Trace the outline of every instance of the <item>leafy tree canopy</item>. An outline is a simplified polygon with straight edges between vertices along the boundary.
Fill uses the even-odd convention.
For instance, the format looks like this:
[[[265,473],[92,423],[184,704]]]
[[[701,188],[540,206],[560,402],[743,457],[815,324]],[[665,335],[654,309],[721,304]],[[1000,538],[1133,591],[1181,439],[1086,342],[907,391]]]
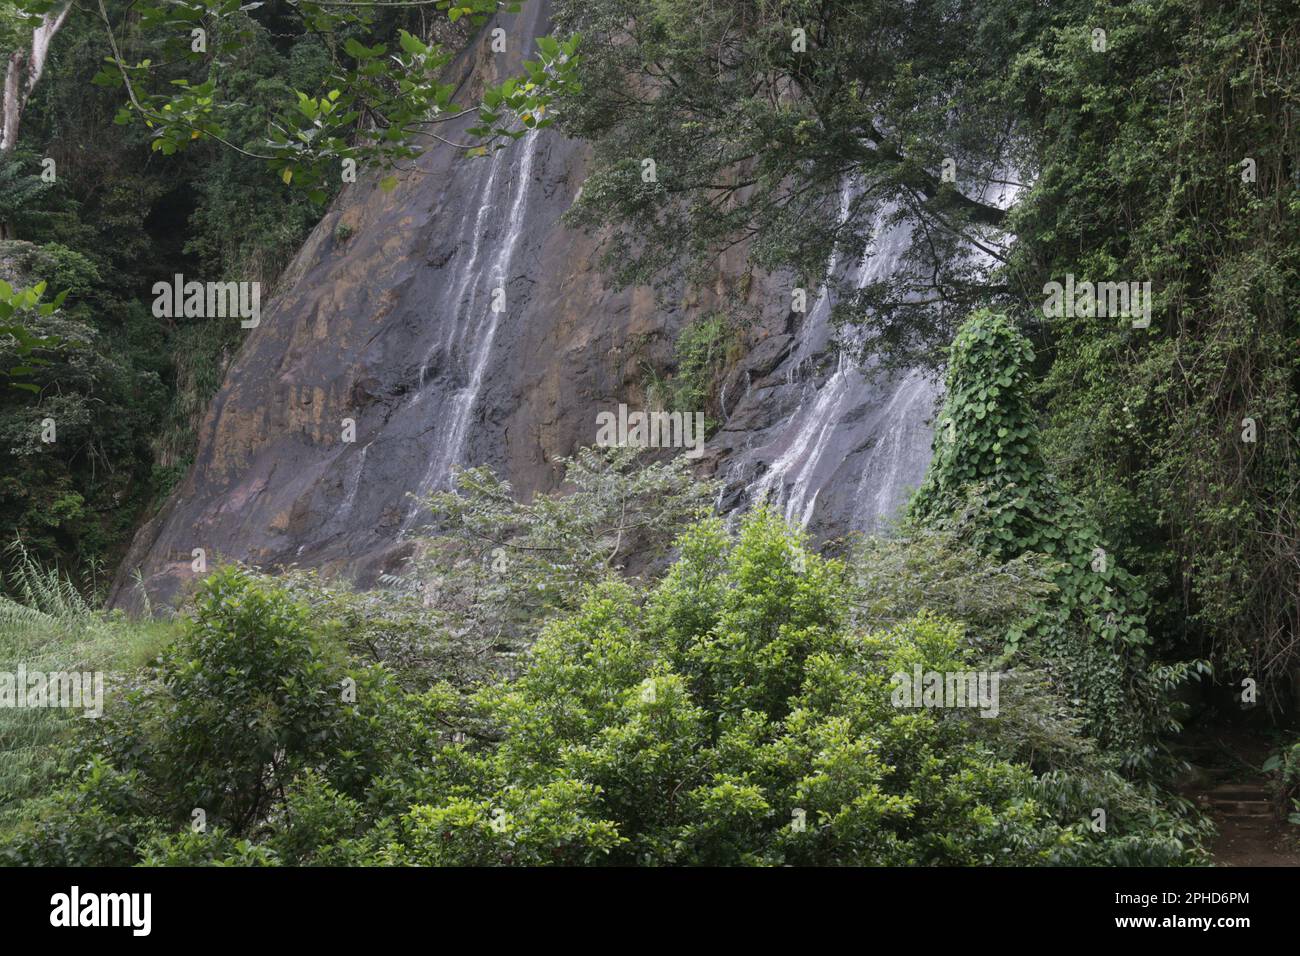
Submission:
[[[151,148],[169,156],[205,138],[269,164],[285,183],[303,188],[316,202],[325,202],[328,185],[340,181],[346,166],[390,171],[421,153],[424,140],[451,141],[437,133],[440,126],[465,115],[475,117],[463,148],[481,154],[552,122],[549,109],[558,90],[576,89],[570,78],[576,63],[577,39],[538,38],[536,59],[523,61],[522,72],[485,89],[479,105],[453,103],[456,86],[442,75],[454,52],[403,28],[397,31],[396,44],[362,42],[380,17],[407,3],[295,0],[275,4],[144,0],[116,10],[104,0],[95,0],[89,11],[101,32],[105,63],[93,82],[120,91],[126,100],[115,118],[119,124],[142,123],[150,130]],[[320,90],[296,90],[255,140],[237,141],[232,132],[245,105],[229,89],[228,75],[241,46],[250,41],[249,18],[272,18],[292,30],[318,36],[329,51],[333,71]],[[8,16],[10,43],[22,42],[16,25],[31,24],[31,48],[18,54],[34,61],[37,49],[50,41],[40,31],[60,28],[72,5],[67,0],[16,0]],[[444,13],[448,21],[480,25],[499,10],[518,12],[523,0],[428,0],[426,5]],[[20,86],[24,101],[40,76],[30,72]]]

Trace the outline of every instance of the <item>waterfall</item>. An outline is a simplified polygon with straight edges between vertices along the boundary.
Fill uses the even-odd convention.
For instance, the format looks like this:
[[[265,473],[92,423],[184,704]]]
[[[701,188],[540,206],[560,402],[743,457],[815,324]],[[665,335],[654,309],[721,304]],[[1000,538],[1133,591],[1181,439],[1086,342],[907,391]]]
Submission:
[[[936,392],[932,382],[920,372],[891,377],[852,361],[836,340],[830,321],[836,295],[828,283],[796,333],[798,341],[773,377],[783,384],[761,390],[759,400],[782,406],[782,392],[798,391],[794,408],[771,425],[746,449],[736,454],[725,475],[728,485],[741,485],[743,502],[751,505],[765,499],[790,521],[809,528],[819,516],[838,531],[878,529],[892,517],[924,475],[930,457],[930,420]],[[885,225],[892,210],[886,206],[876,214],[872,248],[847,269],[833,255],[828,274],[857,290],[894,272],[911,236],[906,226]],[[846,218],[856,191],[847,182],[840,195],[840,222]],[[836,363],[828,375],[821,369],[833,355]]]
[[[140,567],[152,599],[170,601],[189,581],[188,563],[175,560],[198,546],[265,567],[287,564],[324,569],[370,585],[409,555],[409,537],[424,516],[417,499],[446,486],[455,466],[488,465],[525,494],[554,487],[554,460],[594,440],[593,403],[626,399],[626,362],[650,337],[674,335],[688,316],[675,309],[652,313],[641,290],[610,290],[597,275],[598,239],[570,232],[560,223],[590,165],[585,145],[545,129],[478,160],[455,149],[430,149],[391,194],[364,185],[346,191],[295,260],[287,286],[226,375],[190,473],[155,521],[141,530],[114,584],[114,602],[133,601],[132,570]],[[880,217],[871,257],[833,260],[836,282],[819,291],[806,316],[770,315],[764,353],[737,370],[724,399],[726,424],[708,440],[712,459],[725,479],[718,510],[736,513],[764,494],[820,538],[877,526],[895,511],[926,469],[933,386],[920,375],[887,376],[837,353],[832,316],[835,290],[893,274],[907,235]],[[496,75],[512,74],[548,27],[546,2],[499,16],[511,40],[500,61],[479,58]],[[476,121],[462,117],[444,129],[450,138]],[[839,197],[845,216],[857,193],[847,184]],[[340,221],[356,225],[346,243],[334,238]],[[493,289],[505,290],[504,309],[493,311]],[[351,439],[338,440],[348,420]]]
[[[345,480],[344,496],[339,508],[339,514],[346,515],[350,513],[361,485],[361,481],[365,468],[366,460],[370,446],[369,442],[361,448],[357,458],[356,466],[351,470],[350,477]]]
[[[924,476],[931,454],[932,425],[939,384],[922,371],[887,374],[873,363],[855,364],[837,346],[854,344],[836,341],[830,318],[835,304],[833,286],[841,283],[856,290],[895,274],[911,239],[911,227],[888,220],[894,209],[886,205],[876,215],[869,251],[847,269],[833,255],[827,273],[839,281],[821,289],[817,302],[798,329],[789,354],[761,384],[748,385],[745,398],[734,405],[730,415],[740,417],[740,406],[750,401],[750,410],[772,410],[742,443],[732,443],[723,474],[725,486],[718,500],[728,509],[751,506],[764,498],[788,519],[821,536],[883,529],[898,514]],[[1008,209],[1019,191],[1005,168],[975,186],[974,197]],[[840,223],[846,221],[857,187],[850,179],[840,192]],[[989,248],[1003,245],[1002,239],[983,237]],[[725,447],[729,440],[725,424],[717,438]],[[976,261],[990,262],[986,252],[976,250]],[[837,360],[827,372],[832,354]]]
[[[515,149],[497,151],[487,163],[477,190],[475,208],[466,212],[460,231],[464,236],[466,220],[474,220],[464,239],[464,266],[458,266],[449,301],[442,303],[452,314],[442,323],[446,331],[424,358],[419,371],[420,388],[410,405],[438,418],[436,434],[430,442],[427,466],[414,489],[416,496],[402,526],[408,529],[421,511],[418,498],[448,482],[452,468],[462,464],[467,437],[502,318],[510,311],[509,282],[524,229],[539,135],[533,130],[520,141]],[[453,391],[424,387],[434,358],[441,353],[452,363],[457,383]],[[506,175],[505,204],[497,184]],[[442,402],[431,408],[430,396],[438,396]],[[495,300],[497,293],[505,296],[501,309]],[[505,227],[504,235],[496,236],[502,223]]]

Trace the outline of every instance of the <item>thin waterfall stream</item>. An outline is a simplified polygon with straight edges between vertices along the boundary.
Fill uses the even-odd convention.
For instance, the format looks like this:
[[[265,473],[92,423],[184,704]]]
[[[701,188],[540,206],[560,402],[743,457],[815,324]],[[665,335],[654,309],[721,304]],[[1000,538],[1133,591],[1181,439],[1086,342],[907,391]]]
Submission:
[[[830,322],[836,299],[836,281],[827,281],[796,333],[797,340],[788,357],[756,394],[756,401],[791,404],[781,393],[798,392],[792,409],[733,455],[723,474],[728,485],[739,488],[733,506],[748,507],[765,500],[800,527],[832,527],[839,531],[875,531],[889,524],[923,476],[930,457],[931,425],[937,389],[931,378],[920,371],[892,375],[853,360]],[[876,214],[872,246],[846,269],[833,255],[828,274],[854,291],[893,273],[910,239],[906,226],[886,225],[891,210],[887,206]],[[840,196],[841,220],[846,216],[853,198],[852,183],[845,183]]]

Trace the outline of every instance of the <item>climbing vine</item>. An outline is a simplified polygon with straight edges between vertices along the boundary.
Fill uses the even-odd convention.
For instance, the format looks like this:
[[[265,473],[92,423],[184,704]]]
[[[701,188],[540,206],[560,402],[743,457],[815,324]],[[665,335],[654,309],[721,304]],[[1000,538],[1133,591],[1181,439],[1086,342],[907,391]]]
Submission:
[[[1047,469],[1040,447],[1031,396],[1033,348],[1006,316],[980,310],[965,322],[951,348],[945,405],[937,423],[932,465],[911,506],[911,518],[930,525],[965,524],[977,547],[1004,562],[1029,553],[1042,553],[1054,562],[1056,593],[1037,603],[1023,624],[1008,631],[1008,646],[1013,653],[1021,646],[1050,660],[1079,702],[1097,736],[1132,746],[1169,717],[1162,703],[1165,689],[1150,685],[1157,675],[1164,685],[1173,685],[1197,664],[1148,673],[1146,650],[1151,641],[1146,627],[1147,597],[1136,578],[1114,561],[1096,524]]]

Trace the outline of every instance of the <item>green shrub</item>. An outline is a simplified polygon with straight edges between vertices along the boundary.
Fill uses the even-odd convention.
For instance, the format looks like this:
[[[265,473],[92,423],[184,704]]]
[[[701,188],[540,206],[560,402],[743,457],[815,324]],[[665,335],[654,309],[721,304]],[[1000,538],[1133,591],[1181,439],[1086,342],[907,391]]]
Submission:
[[[0,593],[0,669],[13,674],[21,663],[31,671],[105,672],[105,695],[110,698],[125,676],[142,666],[162,648],[173,630],[166,622],[128,622],[120,616],[96,610],[67,575],[55,568],[41,567],[19,541],[4,550],[10,568],[2,581],[9,596]],[[65,741],[83,720],[80,711],[70,713],[56,708],[0,708],[0,830],[9,825],[24,811],[25,801],[49,792],[65,761]]]
[[[523,852],[530,861],[584,862],[594,853],[611,862],[653,864],[1010,863],[1046,862],[1076,840],[1035,799],[1033,774],[1006,761],[969,734],[961,717],[895,709],[889,687],[901,651],[943,667],[959,661],[959,626],[932,617],[918,617],[878,640],[863,640],[845,626],[844,567],[810,553],[778,517],[762,509],[747,517],[735,541],[714,520],[701,523],[680,541],[680,559],[641,608],[630,588],[612,582],[597,587],[574,616],[549,623],[533,650],[529,669],[515,682],[484,691],[480,698],[499,726],[500,744],[478,757],[497,790],[429,806],[419,817],[440,839],[412,840],[417,861],[510,862]],[[500,834],[490,828],[494,809],[504,822]],[[793,826],[796,809],[805,811],[806,828]]]
[[[193,831],[153,836],[140,847],[140,866],[274,866],[280,863],[270,848],[254,844],[248,840],[236,840],[220,828],[199,832]]]
[[[131,800],[113,802],[130,839],[146,831],[178,831],[197,819],[240,840],[259,828],[283,802],[285,791],[298,774],[311,768],[343,792],[361,793],[386,757],[385,714],[392,689],[380,668],[351,667],[341,648],[319,638],[309,626],[307,612],[281,589],[245,570],[230,567],[213,571],[199,589],[193,616],[135,688],[110,705],[101,719],[89,722],[74,750],[68,788],[50,805],[37,808],[34,828],[28,826],[13,854],[22,859],[38,835],[56,846],[81,847],[88,839],[83,830],[100,826],[100,786],[88,788],[87,779],[124,780]],[[65,864],[85,862],[69,850]]]
[[[158,822],[147,815],[145,789],[137,771],[120,772],[103,759],[96,757],[79,769],[74,783],[25,807],[25,816],[0,845],[0,860],[8,864],[35,866],[126,866],[137,862],[137,848],[145,839],[158,832]]]

